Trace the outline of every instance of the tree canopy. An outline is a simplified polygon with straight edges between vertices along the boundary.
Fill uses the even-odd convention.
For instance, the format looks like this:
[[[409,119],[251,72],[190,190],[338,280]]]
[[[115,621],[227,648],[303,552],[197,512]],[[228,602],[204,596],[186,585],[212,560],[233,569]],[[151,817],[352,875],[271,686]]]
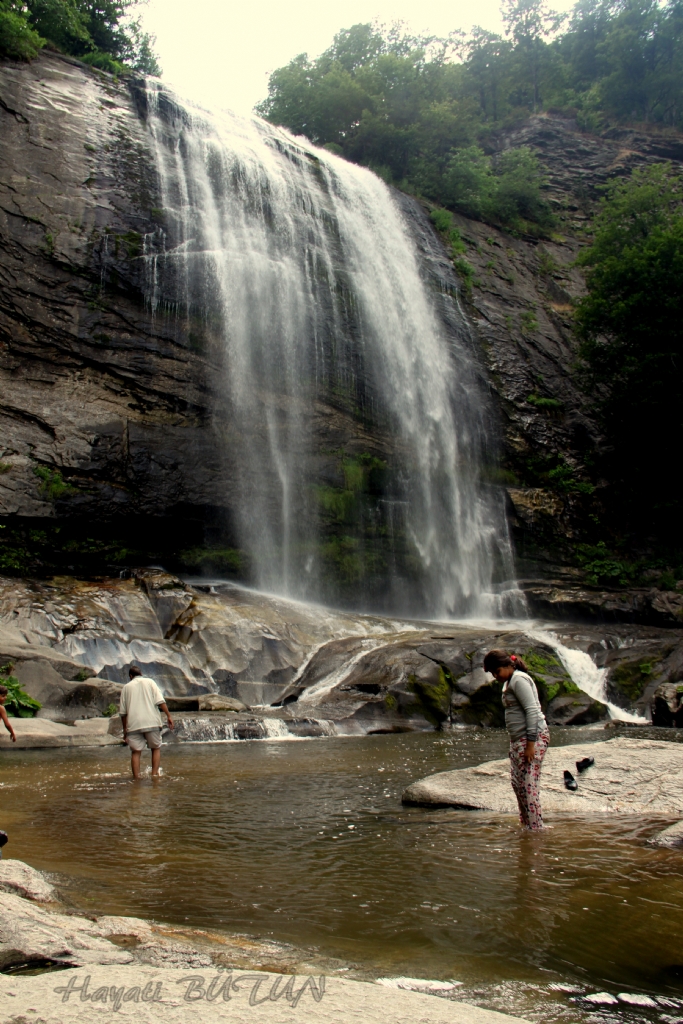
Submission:
[[[142,30],[139,17],[135,18],[132,13],[142,0],[0,0],[0,55],[26,60],[33,59],[46,44],[101,69],[116,73],[128,69],[150,74],[161,74],[160,69],[152,49],[154,40]]]
[[[542,173],[527,154],[514,173],[502,157],[490,162],[485,155],[487,136],[498,127],[543,108],[570,111],[584,129],[596,129],[609,120],[638,120],[683,127],[683,0],[579,0],[569,18],[560,17],[541,0],[503,0],[504,37],[475,27],[468,37],[456,31],[445,39],[405,35],[399,29],[360,24],[339,32],[330,48],[315,60],[302,53],[270,75],[268,96],[256,109],[265,118],[376,171],[387,180],[445,206],[513,226],[547,228],[552,218],[542,193]],[[513,187],[513,179],[524,187],[521,195]],[[499,177],[507,176],[507,185],[500,190]]]
[[[581,252],[578,262],[586,268],[588,295],[577,304],[576,319],[586,380],[594,399],[610,445],[602,467],[612,482],[624,521],[665,538],[680,532],[683,491],[677,479],[677,454],[683,440],[683,295],[683,180],[666,164],[635,171],[630,179],[611,183],[595,220],[593,243]]]

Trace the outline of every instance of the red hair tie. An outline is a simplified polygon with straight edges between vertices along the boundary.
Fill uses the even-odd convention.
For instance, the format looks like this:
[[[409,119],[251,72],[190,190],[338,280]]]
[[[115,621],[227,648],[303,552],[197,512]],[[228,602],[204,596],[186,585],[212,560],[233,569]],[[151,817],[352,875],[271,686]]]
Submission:
[[[517,659],[516,655],[512,654],[510,657],[511,661],[516,661]]]

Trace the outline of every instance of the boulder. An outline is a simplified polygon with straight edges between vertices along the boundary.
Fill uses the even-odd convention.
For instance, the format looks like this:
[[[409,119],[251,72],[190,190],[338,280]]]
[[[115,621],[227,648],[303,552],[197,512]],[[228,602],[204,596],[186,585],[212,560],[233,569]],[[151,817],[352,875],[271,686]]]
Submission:
[[[675,849],[679,849],[683,848],[683,820],[676,822],[649,839],[648,842],[651,845]]]
[[[4,858],[0,861],[0,892],[8,892],[36,902],[55,902],[57,899],[54,888],[47,880],[44,874],[19,860]]]
[[[132,955],[99,935],[92,922],[84,918],[49,912],[14,894],[0,892],[0,970],[4,971],[13,966],[33,961],[58,963],[76,966],[83,964],[124,964],[133,962]]]
[[[470,697],[481,688],[490,684],[491,680],[482,667],[470,671],[455,679],[455,687],[460,693]]]
[[[90,671],[82,673],[87,679],[77,682],[69,682],[58,673],[49,662],[40,660],[23,661],[14,668],[13,673],[27,694],[41,703],[42,707],[37,713],[37,717],[61,721],[97,717],[113,705],[118,705],[121,686],[110,681],[93,678]]]
[[[676,745],[665,742],[618,737],[602,743],[585,743],[560,747],[550,747],[545,757],[541,777],[541,801],[544,812],[579,813],[658,814],[683,815],[683,764]],[[427,806],[453,806],[458,808],[487,810],[499,813],[516,813],[517,805],[510,783],[509,760],[505,759],[485,763],[474,767],[432,775],[409,786],[403,794],[403,803]],[[575,775],[579,784],[578,791],[570,792],[563,785],[563,772],[566,768]],[[576,771],[576,761],[588,756],[595,757],[595,765],[579,776]]]
[[[652,724],[656,727],[681,727],[683,723],[683,707],[681,701],[683,686],[672,683],[662,683],[653,691],[651,710]]]
[[[594,723],[609,717],[609,708],[603,703],[596,700],[583,691],[577,689],[577,692],[557,697],[550,701],[546,710],[546,718],[549,724],[555,726],[582,725]]]
[[[209,694],[201,695],[198,699],[198,710],[203,711],[228,711],[239,712],[248,710],[247,706],[239,700],[218,694]]]
[[[247,710],[247,706],[239,700],[218,694],[210,693],[191,697],[168,697],[166,702],[170,712],[215,711],[226,711],[239,712]]]

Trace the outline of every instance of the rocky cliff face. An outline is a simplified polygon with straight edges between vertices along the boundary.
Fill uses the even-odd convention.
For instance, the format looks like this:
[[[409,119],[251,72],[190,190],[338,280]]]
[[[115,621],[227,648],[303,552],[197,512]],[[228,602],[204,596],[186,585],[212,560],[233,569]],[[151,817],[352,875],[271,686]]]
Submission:
[[[141,254],[146,234],[155,229],[156,178],[131,88],[49,53],[32,65],[4,65],[0,71],[2,140],[0,184],[0,273],[3,277],[0,304],[1,441],[0,514],[37,519],[110,517],[113,510],[125,516],[187,516],[219,505],[229,483],[221,475],[209,412],[213,369],[209,357],[197,355],[166,318],[154,318],[145,303]]]
[[[606,183],[648,163],[667,161],[683,167],[683,137],[673,130],[649,134],[629,128],[611,128],[599,136],[583,133],[571,118],[546,113],[532,117],[516,129],[500,133],[490,141],[491,153],[526,145],[536,153],[547,175],[546,193],[557,217],[557,230],[550,240],[514,238],[487,225],[458,217],[458,225],[468,248],[467,257],[477,275],[466,307],[477,329],[491,384],[500,402],[505,470],[501,478],[507,484],[520,576],[553,577],[562,585],[580,583],[582,574],[572,566],[572,546],[579,540],[606,535],[604,521],[596,530],[595,517],[602,517],[602,493],[607,481],[599,481],[592,494],[586,467],[605,444],[575,374],[577,347],[572,331],[572,302],[584,292],[584,279],[573,263],[581,245],[587,241],[590,219]],[[662,599],[645,591],[635,594],[631,611],[597,607],[610,602],[614,595],[584,595],[583,601],[565,589],[564,597],[575,613],[611,617],[634,615],[644,621],[665,621],[657,610],[643,610]],[[551,601],[539,591],[529,595],[534,606],[548,613],[562,599],[558,591]],[[680,621],[680,609],[669,616],[669,621]]]

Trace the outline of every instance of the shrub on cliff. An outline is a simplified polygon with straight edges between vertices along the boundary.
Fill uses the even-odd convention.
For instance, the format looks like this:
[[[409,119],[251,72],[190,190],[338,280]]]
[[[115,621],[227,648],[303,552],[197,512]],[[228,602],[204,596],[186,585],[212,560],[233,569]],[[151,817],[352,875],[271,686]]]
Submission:
[[[48,43],[56,49],[101,69],[117,74],[127,69],[158,75],[160,69],[152,50],[153,39],[141,29],[140,20],[132,18],[131,13],[141,0],[18,0],[0,0],[0,54],[15,58],[30,60]]]
[[[586,268],[588,293],[576,308],[576,328],[581,341],[584,375],[612,447],[605,457],[607,477],[615,481],[617,506],[633,525],[645,526],[662,540],[677,541],[683,504],[673,453],[679,451],[683,440],[683,289],[683,180],[666,164],[634,171],[630,178],[610,184],[594,224],[593,243],[580,254],[577,262]]]
[[[544,177],[536,155],[527,147],[506,151],[493,163],[478,146],[470,146],[458,151],[451,157],[443,178],[442,200],[447,206],[473,218],[501,225],[513,231],[544,231],[552,228],[554,220],[550,206],[543,196]]]
[[[11,0],[0,0],[0,56],[23,60],[30,60],[35,58],[45,43],[44,39],[29,24],[24,6]]]
[[[31,697],[22,689],[18,679],[11,674],[14,665],[8,663],[0,668],[0,683],[7,688],[8,694],[4,705],[10,717],[33,718],[42,705]]]

